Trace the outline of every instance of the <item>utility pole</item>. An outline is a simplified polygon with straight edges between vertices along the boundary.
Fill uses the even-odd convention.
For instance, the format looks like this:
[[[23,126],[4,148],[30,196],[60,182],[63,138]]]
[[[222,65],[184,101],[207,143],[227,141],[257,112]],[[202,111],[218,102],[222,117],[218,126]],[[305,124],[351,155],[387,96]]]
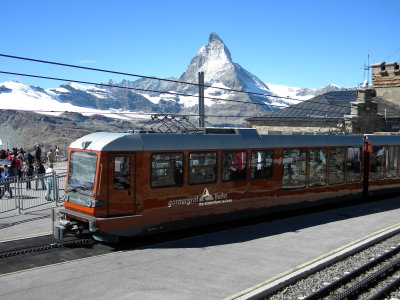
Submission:
[[[199,96],[199,127],[201,128],[205,126],[205,120],[204,122],[205,117],[204,106],[204,72],[199,72],[198,75]]]

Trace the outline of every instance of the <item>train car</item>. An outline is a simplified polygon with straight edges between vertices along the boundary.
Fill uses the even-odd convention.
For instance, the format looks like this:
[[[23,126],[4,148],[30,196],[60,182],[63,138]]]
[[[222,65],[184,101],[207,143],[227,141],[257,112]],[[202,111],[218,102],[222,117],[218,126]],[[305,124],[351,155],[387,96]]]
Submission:
[[[400,190],[400,175],[398,166],[399,164],[399,156],[400,136],[398,135],[376,134],[372,135],[365,135],[366,148],[366,153],[368,166],[366,168],[370,171],[366,174],[365,181],[368,186],[368,196],[371,197],[387,194],[398,193]]]
[[[124,133],[111,133],[99,132],[87,135],[72,143],[69,150],[69,163],[64,208],[60,211],[61,218],[55,229],[56,237],[60,239],[66,234],[89,231],[95,239],[106,241],[116,241],[118,237],[142,235],[263,214],[273,214],[293,209],[362,198],[366,187],[363,180],[364,163],[364,136],[314,135],[261,135],[254,129],[207,129],[203,132],[194,134]]]

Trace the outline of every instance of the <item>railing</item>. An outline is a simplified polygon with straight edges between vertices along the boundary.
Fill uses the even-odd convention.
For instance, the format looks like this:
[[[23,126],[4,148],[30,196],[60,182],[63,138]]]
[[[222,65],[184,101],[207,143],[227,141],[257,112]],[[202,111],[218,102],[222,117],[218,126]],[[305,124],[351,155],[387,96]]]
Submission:
[[[65,189],[66,173],[60,173],[58,174],[55,173],[51,174],[45,174],[27,177],[19,178],[17,176],[8,178],[0,182],[0,213],[9,212],[14,210],[18,213],[22,213],[24,210],[54,202],[56,206],[61,206],[63,201],[61,197]]]

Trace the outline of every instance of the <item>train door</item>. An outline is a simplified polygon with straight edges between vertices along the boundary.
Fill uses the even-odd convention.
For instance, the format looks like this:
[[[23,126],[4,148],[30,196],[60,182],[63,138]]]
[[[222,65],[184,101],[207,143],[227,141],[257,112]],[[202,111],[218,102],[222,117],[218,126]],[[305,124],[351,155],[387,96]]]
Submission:
[[[109,155],[108,180],[108,215],[123,215],[134,214],[135,204],[135,154],[116,153]]]

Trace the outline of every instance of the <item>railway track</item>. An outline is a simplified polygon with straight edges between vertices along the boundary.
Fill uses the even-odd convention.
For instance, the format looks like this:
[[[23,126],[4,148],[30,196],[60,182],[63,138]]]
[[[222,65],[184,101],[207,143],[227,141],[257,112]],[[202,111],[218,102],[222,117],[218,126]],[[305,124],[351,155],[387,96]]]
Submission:
[[[84,239],[75,239],[67,241],[60,242],[44,243],[32,245],[28,245],[20,247],[8,249],[6,250],[0,251],[0,259],[31,253],[44,251],[57,248],[74,246],[85,245],[89,245],[95,242],[92,238],[86,238]]]
[[[347,299],[372,299],[382,299],[387,296],[388,296],[400,286],[399,273],[400,275],[400,244],[398,246],[373,259],[369,262],[327,285],[308,296],[303,298],[303,300],[311,300],[327,298],[336,300]]]
[[[242,299],[269,299],[273,300],[294,299],[310,300],[321,299],[332,299],[336,300],[347,299],[400,299],[400,233],[396,232],[391,236],[368,247],[339,260],[324,268],[310,275],[298,276],[295,281],[285,285],[281,284],[278,290],[272,288],[268,291],[264,291],[262,296],[254,296]]]
[[[94,243],[91,238],[82,238],[80,239],[72,238],[63,242],[54,242],[51,235],[42,235],[23,239],[12,240],[0,243],[0,275],[55,264],[109,253],[114,250],[111,246]]]

